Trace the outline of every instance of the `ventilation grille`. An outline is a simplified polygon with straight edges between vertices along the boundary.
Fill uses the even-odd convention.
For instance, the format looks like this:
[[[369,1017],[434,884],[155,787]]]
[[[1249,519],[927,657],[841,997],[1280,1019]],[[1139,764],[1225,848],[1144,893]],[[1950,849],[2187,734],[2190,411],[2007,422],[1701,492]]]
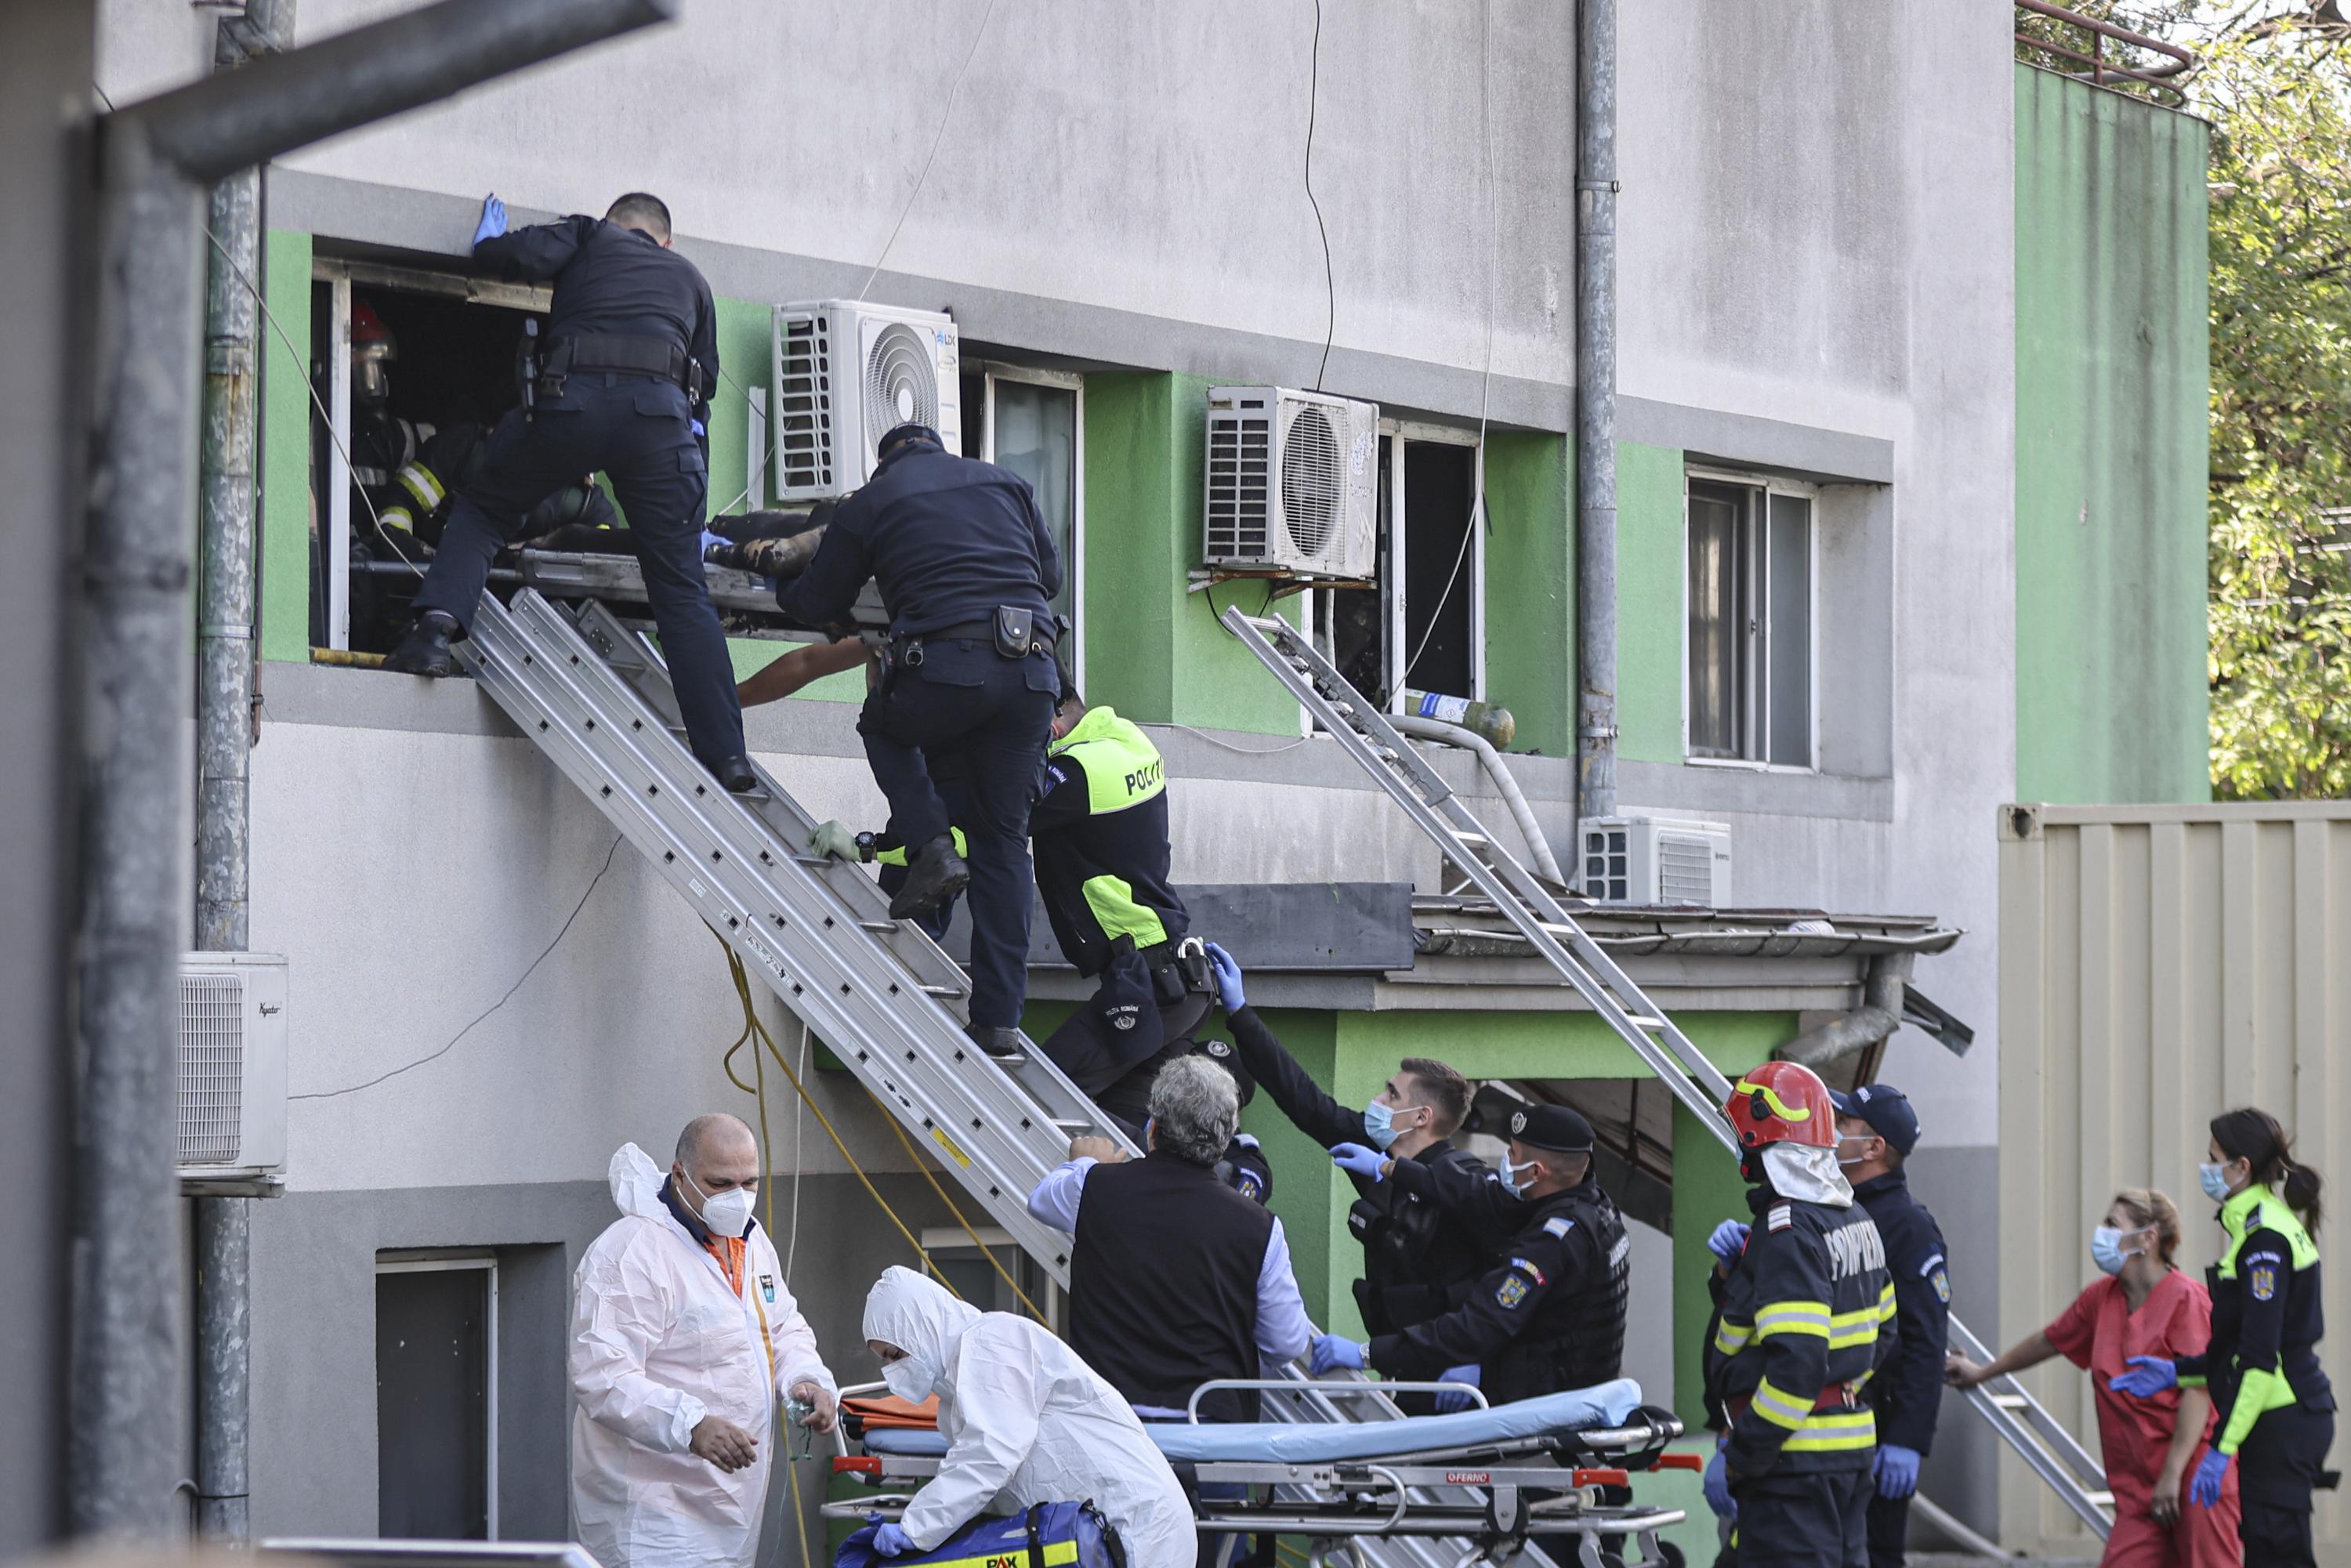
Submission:
[[[832,485],[831,436],[833,418],[830,336],[822,316],[787,319],[778,356],[775,436],[781,491]]]
[[[877,458],[880,437],[903,424],[918,423],[937,431],[939,423],[939,392],[934,348],[927,335],[903,322],[887,324],[875,335],[866,359],[863,411],[868,466]]]
[[[1268,550],[1271,421],[1262,413],[1217,412],[1211,413],[1208,427],[1208,469],[1207,507],[1207,548],[1209,559],[1263,559]]]
[[[1332,410],[1311,404],[1292,409],[1282,453],[1281,489],[1284,523],[1295,549],[1307,558],[1319,559],[1328,551],[1336,534],[1344,497],[1339,438],[1332,423]]]
[[[237,1165],[241,1155],[245,1054],[245,986],[235,975],[182,975],[181,983],[179,1164],[183,1166]]]
[[[1660,904],[1708,906],[1714,902],[1713,864],[1715,847],[1712,839],[1662,831],[1656,836]]]
[[[1630,903],[1630,830],[1623,826],[1586,830],[1583,835],[1583,891],[1585,897],[1604,902]]]

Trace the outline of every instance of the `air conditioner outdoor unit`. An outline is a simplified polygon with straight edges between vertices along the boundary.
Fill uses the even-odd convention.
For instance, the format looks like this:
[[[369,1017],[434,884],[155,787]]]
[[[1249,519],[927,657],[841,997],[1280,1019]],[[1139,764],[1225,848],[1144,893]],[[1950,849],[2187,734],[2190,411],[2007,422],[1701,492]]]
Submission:
[[[1579,824],[1581,890],[1585,897],[1600,902],[1650,905],[1684,904],[1722,909],[1732,902],[1730,828],[1725,823],[1639,815],[1583,819]]]
[[[1218,387],[1208,393],[1204,559],[1207,566],[1273,569],[1338,579],[1367,580],[1376,572],[1378,406],[1314,392],[1268,387]]]
[[[959,344],[956,322],[946,314],[836,300],[783,305],[775,309],[772,365],[775,490],[781,505],[804,504],[847,495],[872,476],[879,437],[901,424],[916,422],[937,430],[948,452],[961,451]]]
[[[282,1171],[287,1157],[287,960],[278,955],[198,952],[183,955],[180,986],[178,1170],[183,1182],[249,1181]]]

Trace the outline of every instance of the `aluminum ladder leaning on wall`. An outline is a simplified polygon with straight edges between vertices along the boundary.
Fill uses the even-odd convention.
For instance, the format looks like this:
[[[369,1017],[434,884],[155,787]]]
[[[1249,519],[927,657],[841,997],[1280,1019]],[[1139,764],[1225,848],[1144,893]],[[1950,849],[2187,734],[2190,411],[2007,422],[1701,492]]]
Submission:
[[[1455,792],[1385,718],[1364,701],[1303,634],[1280,616],[1256,617],[1234,608],[1225,611],[1221,622],[1254,653],[1355,762],[1390,795],[1453,865],[1509,919],[1532,946],[1736,1158],[1739,1146],[1722,1111],[1730,1091],[1729,1082],[1575,922],[1552,894],[1504,850]],[[2075,1514],[2103,1540],[2110,1531],[2112,1499],[2100,1465],[2012,1375],[1969,1391],[1969,1401]],[[1978,1362],[1991,1354],[1954,1315],[1949,1330],[1954,1344]]]
[[[969,990],[961,968],[914,924],[889,918],[886,895],[861,867],[803,851],[817,822],[762,769],[758,794],[730,796],[691,756],[663,660],[649,640],[592,599],[572,612],[525,587],[507,607],[486,594],[458,655],[480,685],[782,1001],[915,1136],[932,1145],[941,1166],[1060,1285],[1068,1286],[1071,1238],[1027,1213],[1027,1194],[1065,1158],[1071,1136],[1094,1134],[1134,1145],[1031,1042],[1017,1062],[991,1061],[964,1033]],[[1267,1398],[1270,1417],[1303,1423],[1396,1418],[1401,1413],[1384,1396],[1332,1397],[1301,1375],[1296,1391]],[[1455,1568],[1458,1545],[1422,1537],[1365,1539],[1364,1554],[1381,1568]],[[1532,1546],[1518,1560],[1532,1568],[1552,1568]]]

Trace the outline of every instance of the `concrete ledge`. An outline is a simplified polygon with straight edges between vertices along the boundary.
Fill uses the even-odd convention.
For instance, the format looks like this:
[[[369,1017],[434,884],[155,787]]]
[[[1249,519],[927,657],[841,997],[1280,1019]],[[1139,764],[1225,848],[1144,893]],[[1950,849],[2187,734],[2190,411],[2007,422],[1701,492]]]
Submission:
[[[1692,458],[1717,462],[1730,466],[1771,469],[1820,483],[1891,484],[1894,476],[1895,444],[1890,440],[1741,414],[1620,395],[1616,402],[1618,439],[1683,451]]]

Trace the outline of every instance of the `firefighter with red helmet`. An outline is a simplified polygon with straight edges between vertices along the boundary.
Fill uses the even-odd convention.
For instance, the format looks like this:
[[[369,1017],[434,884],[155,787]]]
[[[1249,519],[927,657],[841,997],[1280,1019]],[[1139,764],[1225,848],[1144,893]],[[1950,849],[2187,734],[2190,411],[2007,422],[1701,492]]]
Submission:
[[[1838,1167],[1836,1111],[1823,1081],[1802,1064],[1772,1061],[1750,1071],[1736,1082],[1724,1109],[1739,1141],[1753,1223],[1728,1226],[1715,1283],[1719,1319],[1705,1357],[1708,1400],[1726,1422],[1705,1485],[1716,1511],[1733,1516],[1739,1568],[1863,1568],[1867,1562],[1866,1517],[1876,1445],[1873,1415],[1861,1390],[1894,1350],[1896,1301],[1879,1233]]]

